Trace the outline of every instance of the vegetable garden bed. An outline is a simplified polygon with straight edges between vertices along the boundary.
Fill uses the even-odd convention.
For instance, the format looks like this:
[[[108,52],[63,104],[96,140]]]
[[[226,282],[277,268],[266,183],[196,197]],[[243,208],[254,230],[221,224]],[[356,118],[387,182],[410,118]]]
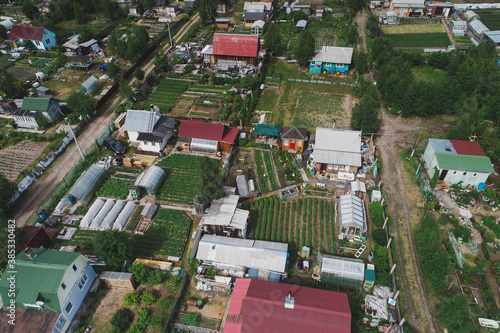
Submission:
[[[192,155],[174,154],[160,161],[157,165],[165,170],[168,175],[157,195],[157,200],[176,204],[193,205],[193,200],[198,193],[202,184],[202,180],[200,172],[200,163],[204,161],[204,157]],[[219,161],[214,159],[209,160],[217,165]]]
[[[128,190],[130,186],[134,183],[132,180],[113,178],[108,179],[96,193],[97,196],[111,197],[123,200],[128,196]]]
[[[153,92],[150,97],[145,104],[146,105],[153,104],[159,107],[163,113],[167,113],[171,111],[175,104],[177,100],[188,87],[189,82],[176,80],[164,79],[157,87]]]
[[[320,249],[324,253],[335,253],[335,238],[334,231],[335,211],[333,201],[315,198],[302,199],[282,201],[276,196],[263,198],[251,203],[251,217],[249,238],[263,240],[283,242],[287,243],[296,250],[304,245],[311,246],[313,251]]]

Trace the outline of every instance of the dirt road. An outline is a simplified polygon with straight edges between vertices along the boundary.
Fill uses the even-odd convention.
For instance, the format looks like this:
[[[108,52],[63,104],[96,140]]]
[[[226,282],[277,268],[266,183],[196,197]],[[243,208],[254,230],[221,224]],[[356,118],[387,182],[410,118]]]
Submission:
[[[389,203],[392,217],[395,222],[393,230],[397,251],[397,263],[402,266],[400,272],[406,301],[409,313],[409,321],[412,327],[419,332],[436,332],[434,321],[425,293],[414,247],[410,217],[410,208],[408,204],[407,191],[398,153],[401,149],[410,147],[415,137],[410,133],[418,130],[422,123],[420,119],[405,119],[393,117],[387,113],[382,102],[380,105],[382,117],[381,135],[377,137],[376,145],[380,149],[384,163],[384,170],[382,174],[382,184],[387,190]],[[365,28],[368,17],[367,11],[359,11],[355,18],[360,28],[360,44],[366,53],[367,49]],[[411,255],[403,257],[403,248],[408,249]],[[373,72],[370,72],[370,78],[374,81]],[[379,101],[382,99],[379,92]]]
[[[35,214],[37,209],[63,180],[63,179],[75,166],[81,158],[76,145],[73,143],[67,147],[64,153],[60,156],[54,162],[34,184],[21,196],[18,209],[12,216],[16,221],[16,226],[21,227],[25,225],[29,218]],[[114,110],[122,99],[117,95],[106,109],[103,114],[91,123],[78,138],[78,140],[84,153],[88,151],[95,141],[104,131],[114,119]],[[182,38],[192,25],[201,20],[198,13],[174,36],[174,40]],[[150,61],[142,66],[147,75],[154,67],[154,56]],[[168,43],[161,51],[166,52],[170,46]],[[129,82],[132,84],[135,78]]]

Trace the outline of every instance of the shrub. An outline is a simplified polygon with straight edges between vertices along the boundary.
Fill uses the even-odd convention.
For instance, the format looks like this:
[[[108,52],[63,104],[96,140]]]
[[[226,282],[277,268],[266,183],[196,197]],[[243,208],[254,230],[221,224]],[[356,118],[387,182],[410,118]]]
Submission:
[[[375,226],[379,227],[380,228],[383,226],[384,222],[384,212],[383,207],[379,201],[374,201],[376,202],[371,203],[369,207],[369,210],[372,216],[372,220]]]
[[[161,270],[158,269],[153,272],[150,272],[147,282],[149,285],[154,286],[160,284],[164,281],[164,275]]]
[[[483,225],[485,225],[487,227],[491,227],[495,222],[495,217],[491,216],[490,216],[483,218]]]
[[[113,325],[113,330],[117,332],[126,332],[133,320],[133,314],[127,309],[119,309],[113,316],[111,320],[111,324]]]
[[[485,238],[486,242],[491,243],[495,241],[495,236],[494,232],[490,231],[488,231],[487,233],[486,231]]]
[[[148,278],[150,277],[151,271],[149,267],[141,263],[135,263],[131,266],[130,266],[128,270],[133,274],[135,280],[141,284],[144,284],[148,282]]]
[[[455,228],[454,227],[453,232],[454,234],[458,241],[459,236],[460,237],[461,237],[463,241],[463,243],[467,243],[470,241],[471,235],[471,231],[464,227],[460,226]]]
[[[193,313],[191,313],[184,315],[182,318],[182,324],[193,326],[198,326],[200,318],[201,317],[197,314]]]
[[[123,299],[124,306],[131,306],[139,303],[140,297],[140,292],[138,291],[134,291],[134,292],[126,294]]]
[[[478,268],[484,268],[489,267],[490,263],[487,259],[477,256],[475,262]]]
[[[391,282],[391,278],[389,273],[390,271],[390,266],[388,258],[388,248],[381,246],[375,246],[375,252],[376,254],[374,258],[373,263],[375,266],[377,280],[377,284],[388,286],[392,286]]]
[[[372,238],[375,243],[381,246],[386,246],[387,244],[387,232],[383,229],[377,229],[372,232]]]
[[[164,297],[165,298],[160,298],[157,303],[158,308],[165,310],[169,309],[173,305],[174,301],[171,299]]]
[[[147,291],[143,293],[141,297],[141,304],[144,306],[148,306],[154,303],[156,299],[153,293],[151,292],[147,292]]]

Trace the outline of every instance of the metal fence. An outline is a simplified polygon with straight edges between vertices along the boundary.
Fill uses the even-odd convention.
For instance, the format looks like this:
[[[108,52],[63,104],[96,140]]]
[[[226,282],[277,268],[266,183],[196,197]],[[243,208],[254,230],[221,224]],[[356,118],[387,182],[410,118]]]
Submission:
[[[105,131],[97,138],[96,142],[98,146],[102,146],[103,143],[106,138],[114,131],[115,127],[114,123],[111,123]]]
[[[168,333],[174,316],[185,287],[187,283],[188,279],[188,274],[185,274],[184,276],[180,287],[170,313],[168,318],[163,328],[162,333]]]
[[[430,197],[430,191],[428,185],[427,185],[423,176],[422,171],[421,165],[419,165],[416,172],[417,178],[423,194],[425,200],[427,203]]]

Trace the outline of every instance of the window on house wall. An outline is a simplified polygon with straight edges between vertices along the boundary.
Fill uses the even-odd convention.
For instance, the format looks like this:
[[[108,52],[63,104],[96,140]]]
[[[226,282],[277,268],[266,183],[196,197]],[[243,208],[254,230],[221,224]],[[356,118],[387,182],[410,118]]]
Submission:
[[[50,44],[50,39],[46,39],[45,43],[46,41],[46,44]]]
[[[302,147],[302,140],[297,140],[297,145],[298,147]]]
[[[467,172],[465,172],[464,171],[463,176],[466,176],[467,174]]]
[[[454,171],[453,174],[456,175],[457,173],[457,171]]]
[[[47,35],[48,33],[48,31],[46,29],[44,32],[44,35]]]
[[[64,291],[66,288],[66,286],[64,282],[62,284],[61,282],[61,287]]]
[[[284,145],[287,146],[289,145],[289,140],[288,139],[284,139],[283,142]]]
[[[475,173],[474,172],[473,177],[476,177],[477,175],[477,173]]]
[[[66,313],[68,313],[68,315],[71,311],[73,307],[72,303],[70,302],[69,301],[65,308]]]
[[[86,283],[88,279],[88,277],[84,274],[83,274],[81,279],[79,280],[78,285],[79,289],[82,290]]]
[[[77,271],[77,267],[74,263],[72,266],[72,267],[75,272]]]

